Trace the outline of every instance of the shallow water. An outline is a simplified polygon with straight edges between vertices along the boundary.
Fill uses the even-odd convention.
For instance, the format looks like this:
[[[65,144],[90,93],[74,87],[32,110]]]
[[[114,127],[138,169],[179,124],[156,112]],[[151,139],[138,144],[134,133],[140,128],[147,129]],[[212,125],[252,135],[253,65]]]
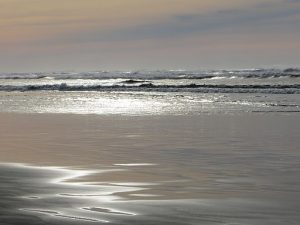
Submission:
[[[0,189],[1,193],[0,216],[1,224],[102,224],[106,223],[113,224],[212,224],[242,224],[246,225],[255,224],[261,225],[270,224],[297,224],[299,220],[299,211],[300,201],[294,198],[298,196],[298,190],[289,190],[290,194],[284,193],[285,190],[266,191],[274,194],[278,192],[279,196],[254,196],[249,189],[253,181],[245,179],[219,180],[218,183],[226,186],[226,183],[232,186],[244,186],[243,190],[231,190],[231,192],[238,192],[249,191],[250,195],[242,196],[228,195],[224,189],[219,191],[226,195],[221,197],[186,199],[159,199],[159,197],[147,200],[147,195],[140,199],[135,199],[123,194],[137,192],[143,190],[151,189],[152,184],[159,186],[161,184],[133,183],[87,183],[69,180],[97,171],[74,170],[59,168],[35,167],[17,164],[1,164],[0,169],[1,184]],[[110,173],[114,170],[107,168],[97,172],[104,173]]]
[[[169,115],[199,115],[204,114],[219,114],[228,113],[232,114],[248,112],[277,112],[300,113],[300,94],[264,94],[242,93],[233,93],[229,94],[223,93],[199,93],[181,92],[177,93],[141,92],[134,93],[132,92],[70,92],[48,91],[30,91],[25,93],[21,92],[0,92],[0,112],[33,113],[60,113],[110,115],[130,116]]]
[[[299,120],[299,114],[269,114],[262,114],[182,116],[141,117],[95,116],[40,114],[1,114],[1,129],[0,156],[2,161],[12,162],[16,161],[34,164],[35,166],[20,164],[1,164],[0,169],[1,185],[0,224],[87,224],[91,223],[130,224],[159,224],[250,225],[275,225],[298,224],[300,217],[300,185]],[[46,165],[60,165],[64,168],[52,167]]]
[[[209,71],[146,71],[124,72],[56,73],[16,74],[0,74],[0,162],[0,225],[39,224],[67,224],[166,225],[287,225],[300,224],[300,143],[299,139],[300,121],[300,69],[259,69],[255,70]]]

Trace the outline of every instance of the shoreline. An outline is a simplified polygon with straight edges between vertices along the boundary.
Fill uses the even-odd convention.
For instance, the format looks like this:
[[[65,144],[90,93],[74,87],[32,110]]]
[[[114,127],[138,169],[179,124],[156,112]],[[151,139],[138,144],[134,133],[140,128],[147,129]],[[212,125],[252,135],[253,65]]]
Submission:
[[[0,159],[4,162],[15,162],[22,167],[7,167],[0,163],[1,188],[0,220],[12,225],[35,224],[63,224],[101,223],[108,221],[114,225],[141,224],[162,224],[183,225],[202,224],[213,225],[234,223],[243,224],[274,225],[278,221],[284,221],[292,224],[299,220],[300,196],[300,183],[297,179],[300,173],[299,164],[300,160],[298,135],[300,114],[246,114],[236,115],[222,114],[187,116],[118,116],[59,114],[26,114],[0,113]],[[65,171],[71,180],[61,183],[61,175]],[[62,170],[50,170],[62,166]],[[11,208],[5,209],[10,204]]]
[[[110,166],[115,164],[142,163],[152,163],[156,164],[157,157],[153,157],[146,152],[142,150],[143,147],[150,148],[154,147],[155,153],[159,153],[161,147],[169,150],[179,148],[190,148],[194,149],[201,145],[201,142],[195,140],[198,135],[203,135],[207,128],[210,136],[214,135],[215,130],[221,130],[222,134],[230,137],[226,133],[226,129],[231,129],[238,126],[244,126],[245,131],[252,125],[251,120],[255,123],[251,129],[260,129],[260,122],[264,123],[268,120],[278,124],[275,126],[284,126],[291,121],[295,121],[290,124],[291,129],[290,133],[297,132],[299,114],[275,113],[214,114],[188,115],[148,115],[144,116],[80,114],[10,113],[6,113],[0,112],[0,149],[1,147],[0,156],[2,162],[23,163],[27,163],[36,165],[59,166],[81,166],[98,164]],[[127,158],[126,153],[129,155],[134,153],[136,157]],[[145,156],[149,157],[152,161],[148,161],[144,159]],[[99,153],[103,157],[96,157]],[[121,148],[125,152],[120,152]],[[119,152],[114,155],[114,151]]]
[[[238,198],[234,197],[214,198],[182,199],[150,199],[144,198],[139,200],[125,198],[119,193],[125,193],[145,188],[137,185],[96,184],[92,184],[76,181],[69,182],[69,178],[80,176],[89,173],[93,171],[73,170],[63,168],[43,167],[45,168],[16,164],[0,164],[0,173],[1,181],[5,186],[9,185],[14,188],[8,189],[1,187],[0,192],[2,196],[0,208],[5,206],[6,210],[0,212],[0,217],[1,221],[11,225],[32,224],[32,225],[39,224],[100,224],[106,223],[118,225],[133,224],[174,224],[176,225],[201,223],[202,224],[226,224],[231,223],[246,224],[271,225],[281,220],[293,222],[299,220],[299,215],[296,210],[297,204],[294,205],[294,210],[287,213],[282,213],[282,206],[278,205],[276,200],[252,198]]]
[[[152,225],[153,224],[160,224],[191,225],[196,223],[207,224],[256,224],[261,225],[282,224],[278,221],[288,221],[290,225],[299,220],[299,214],[297,214],[298,201],[292,202],[293,209],[288,212],[281,211],[286,207],[277,204],[276,199],[272,199],[244,198],[236,198],[227,196],[223,198],[189,199],[145,199],[137,200],[118,197],[120,193],[140,189],[136,186],[126,186],[102,184],[89,184],[78,182],[69,182],[61,177],[75,176],[73,171],[67,169],[34,167],[21,165],[4,165],[0,164],[0,175],[2,184],[11,185],[11,189],[0,188],[0,194],[5,197],[1,198],[0,208],[6,208],[0,212],[0,218],[3,223],[10,225],[17,225],[30,224],[34,225],[47,224],[101,224],[105,223],[117,225],[138,224]]]

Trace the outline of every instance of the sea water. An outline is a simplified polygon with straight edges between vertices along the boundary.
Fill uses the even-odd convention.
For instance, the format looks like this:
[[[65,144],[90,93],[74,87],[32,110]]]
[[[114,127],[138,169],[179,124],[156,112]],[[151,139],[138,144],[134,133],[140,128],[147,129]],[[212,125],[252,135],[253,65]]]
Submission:
[[[0,224],[126,224],[230,225],[275,225],[298,224],[300,220],[300,153],[299,130],[300,126],[299,69],[276,70],[256,70],[232,71],[146,71],[124,72],[56,73],[1,74],[0,97],[1,124],[0,133],[0,157],[3,162],[0,166]]]
[[[80,73],[36,73],[0,74],[0,97],[1,111],[14,112],[61,113],[96,114],[137,114],[141,115],[148,114],[190,114],[228,112],[274,112],[278,111],[299,112],[300,102],[300,71],[296,69],[255,69],[251,70],[194,71],[154,71],[110,72],[104,71]]]

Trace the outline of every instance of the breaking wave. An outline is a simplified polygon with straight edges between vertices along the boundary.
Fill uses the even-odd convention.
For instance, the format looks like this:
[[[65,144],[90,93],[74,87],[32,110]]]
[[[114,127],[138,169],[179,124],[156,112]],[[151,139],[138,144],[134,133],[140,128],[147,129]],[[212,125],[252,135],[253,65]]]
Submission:
[[[128,72],[116,71],[107,71],[85,72],[78,73],[70,72],[39,73],[0,73],[0,79],[67,79],[114,79],[118,78],[135,80],[136,79],[145,79],[149,80],[160,79],[203,79],[226,78],[256,78],[260,79],[288,77],[289,78],[300,78],[300,68],[287,68],[285,69],[257,69],[235,70],[213,70],[205,71],[169,70],[147,71],[132,71]]]
[[[107,92],[112,91],[130,91],[145,92],[149,91],[162,92],[188,92],[211,93],[259,93],[282,94],[300,94],[300,84],[286,85],[227,85],[223,84],[217,85],[196,84],[178,85],[155,85],[151,83],[143,83],[138,85],[124,85],[126,84],[118,85],[105,86],[101,85],[69,85],[65,83],[57,84],[37,85],[24,85],[20,86],[8,85],[0,85],[0,91],[19,91],[23,92],[28,91],[103,91]],[[133,84],[137,82],[132,81]]]

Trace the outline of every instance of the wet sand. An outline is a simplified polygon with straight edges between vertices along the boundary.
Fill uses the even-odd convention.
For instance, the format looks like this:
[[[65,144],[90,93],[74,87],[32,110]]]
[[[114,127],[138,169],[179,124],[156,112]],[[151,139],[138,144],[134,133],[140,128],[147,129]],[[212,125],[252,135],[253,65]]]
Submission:
[[[257,225],[297,224],[300,219],[300,180],[300,155],[299,126],[300,116],[296,114],[255,114],[184,116],[139,116],[135,117],[55,114],[24,114],[2,113],[0,117],[0,158],[2,162],[0,166],[0,193],[1,197],[0,210],[0,224],[87,224],[91,223],[132,224],[223,224]]]

